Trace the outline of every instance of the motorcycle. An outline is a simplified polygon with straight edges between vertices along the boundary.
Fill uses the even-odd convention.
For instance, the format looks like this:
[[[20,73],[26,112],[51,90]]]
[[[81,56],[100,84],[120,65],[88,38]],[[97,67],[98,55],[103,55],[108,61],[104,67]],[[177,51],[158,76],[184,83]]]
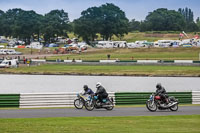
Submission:
[[[112,110],[114,107],[114,102],[113,98],[106,97],[108,98],[104,99],[103,98],[103,102],[100,102],[98,98],[98,96],[90,96],[90,98],[87,102],[86,100],[85,107],[88,111],[92,111],[95,107],[97,109],[104,108],[108,110]]]
[[[74,106],[78,109],[82,109],[83,107],[84,105],[85,107],[85,102],[89,99],[89,95],[83,95],[82,93],[78,93],[77,95],[77,99],[74,100]]]
[[[163,101],[160,96],[157,96],[153,93],[147,101],[146,104],[147,109],[152,112],[156,111],[157,109],[162,110],[170,109],[172,111],[177,111],[178,109],[178,103],[179,105],[178,99],[174,99],[176,98],[172,96],[168,98],[169,104],[167,104],[164,102]]]

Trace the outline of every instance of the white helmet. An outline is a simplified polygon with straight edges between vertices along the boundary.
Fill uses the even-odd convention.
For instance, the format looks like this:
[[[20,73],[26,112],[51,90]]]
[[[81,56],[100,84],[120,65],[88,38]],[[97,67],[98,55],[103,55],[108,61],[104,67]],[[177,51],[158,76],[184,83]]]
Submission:
[[[101,83],[99,82],[96,83],[96,88],[100,87],[101,85]]]

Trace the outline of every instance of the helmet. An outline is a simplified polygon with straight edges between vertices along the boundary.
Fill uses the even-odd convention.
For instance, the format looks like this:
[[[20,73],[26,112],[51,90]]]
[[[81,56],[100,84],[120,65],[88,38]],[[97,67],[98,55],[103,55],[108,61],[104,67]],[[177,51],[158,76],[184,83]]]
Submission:
[[[86,92],[88,90],[88,86],[86,85],[83,86],[83,87]]]
[[[161,84],[162,83],[158,83],[156,86],[157,89],[160,89],[162,87]]]
[[[99,82],[96,83],[96,88],[100,87],[101,85],[101,83]]]

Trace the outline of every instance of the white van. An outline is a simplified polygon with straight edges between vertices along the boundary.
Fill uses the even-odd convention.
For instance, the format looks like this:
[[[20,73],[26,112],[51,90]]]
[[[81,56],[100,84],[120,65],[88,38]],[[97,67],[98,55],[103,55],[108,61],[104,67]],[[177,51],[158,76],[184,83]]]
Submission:
[[[15,49],[0,49],[0,54],[5,55],[9,54],[10,55],[21,55],[23,53],[15,51]]]
[[[96,47],[99,48],[113,48],[114,47],[114,43],[111,41],[99,41],[97,45],[96,43]]]
[[[18,61],[15,59],[11,60],[3,60],[0,65],[0,68],[5,68],[14,67],[14,68],[18,67]]]

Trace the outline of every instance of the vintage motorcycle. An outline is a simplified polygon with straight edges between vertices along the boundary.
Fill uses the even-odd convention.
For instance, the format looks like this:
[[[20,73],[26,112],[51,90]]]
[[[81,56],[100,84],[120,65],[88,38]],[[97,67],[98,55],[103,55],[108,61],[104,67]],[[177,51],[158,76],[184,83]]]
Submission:
[[[178,103],[179,105],[178,99],[174,99],[176,98],[172,96],[168,97],[169,104],[167,104],[161,100],[161,97],[159,96],[157,96],[153,93],[147,101],[146,104],[146,106],[148,110],[153,112],[157,110],[157,109],[162,110],[170,109],[172,111],[177,111],[178,109]]]
[[[103,102],[100,102],[98,98],[98,96],[91,95],[93,96],[90,96],[88,101],[85,102],[85,107],[88,111],[92,111],[95,107],[97,109],[104,108],[108,110],[112,110],[114,107],[114,102],[113,98],[108,97],[105,99],[103,99]]]
[[[78,109],[82,109],[83,107],[84,105],[85,107],[85,102],[90,99],[88,98],[91,96],[87,95],[83,95],[82,93],[78,93],[77,95],[77,99],[74,100],[74,106]]]

